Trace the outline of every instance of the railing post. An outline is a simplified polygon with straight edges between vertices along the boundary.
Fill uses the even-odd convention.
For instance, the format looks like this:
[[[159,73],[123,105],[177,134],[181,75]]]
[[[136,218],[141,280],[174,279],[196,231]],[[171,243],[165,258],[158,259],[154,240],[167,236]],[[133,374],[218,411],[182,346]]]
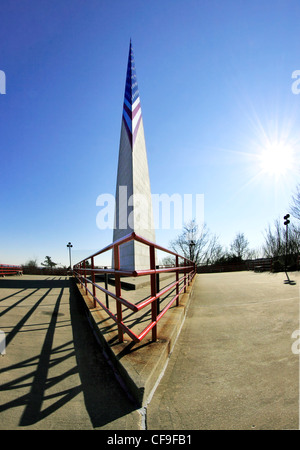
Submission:
[[[85,259],[83,264],[84,268],[84,279],[85,277],[84,281],[86,293],[87,295],[87,288],[86,273],[86,261]]]
[[[186,287],[187,283],[186,278],[187,273],[186,264],[186,259],[184,259],[184,293],[186,293]]]
[[[158,272],[156,275],[156,292],[157,294],[160,290],[160,280],[159,278],[160,274]],[[160,298],[158,298],[157,301],[157,314],[159,314],[160,310]],[[156,269],[159,269],[159,265],[155,265]]]
[[[179,304],[179,269],[176,270],[176,297],[177,295],[176,302],[176,306],[180,305]],[[175,266],[177,268],[179,267],[179,260],[178,255],[176,255],[176,259]]]
[[[152,244],[149,248],[150,254],[150,269],[154,271],[156,267],[155,262],[155,249],[153,245]],[[156,274],[154,273],[150,275],[151,283],[151,297],[155,297],[157,292],[156,287]],[[152,322],[156,322],[157,318],[157,301],[159,300],[154,300],[151,304],[151,314]],[[157,339],[157,324],[155,324],[152,329],[152,340],[154,343]]]
[[[122,305],[117,299],[116,301],[117,316],[118,332],[118,336],[119,342],[123,342],[123,331],[121,325],[120,325],[122,321]],[[113,249],[114,253],[114,266],[115,271],[120,269],[120,260],[119,247],[118,245],[114,245]],[[115,273],[115,291],[117,298],[121,297],[121,286],[120,275]]]
[[[104,276],[105,280],[105,289],[108,290],[108,274],[105,272]],[[107,293],[105,293],[106,301],[106,306],[109,310],[109,297]],[[104,269],[107,269],[107,266],[105,266]]]
[[[94,257],[91,257],[91,261],[92,275],[93,291],[93,295],[94,299],[93,297],[94,309],[96,306],[96,299],[95,301],[96,294],[95,279],[94,262]]]

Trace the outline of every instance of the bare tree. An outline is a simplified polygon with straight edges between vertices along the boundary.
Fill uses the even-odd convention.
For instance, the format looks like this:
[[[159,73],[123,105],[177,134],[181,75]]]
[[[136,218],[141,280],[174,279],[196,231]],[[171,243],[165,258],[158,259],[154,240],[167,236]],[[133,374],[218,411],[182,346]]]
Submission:
[[[291,213],[296,219],[300,220],[300,184],[299,184],[296,189],[296,191],[294,195],[292,197]]]
[[[274,223],[274,227],[272,231],[270,224],[265,232],[265,241],[263,247],[264,256],[274,258],[285,255],[285,239],[284,230],[280,223],[278,218]]]
[[[176,261],[174,256],[168,256],[164,257],[161,261],[160,264],[164,266],[175,266],[175,261]]]
[[[288,234],[287,236],[287,232],[286,227],[282,225],[280,219],[275,220],[273,229],[271,229],[270,224],[266,231],[265,238],[265,242],[263,246],[264,255],[267,257],[278,258],[283,258],[286,253],[290,255],[298,255],[300,252],[300,227],[294,224],[289,225]]]
[[[291,223],[287,227],[283,225],[283,220],[277,219],[274,223],[273,229],[271,229],[270,224],[266,231],[265,238],[265,242],[263,246],[263,251],[265,256],[273,258],[277,262],[278,266],[286,266],[287,263],[291,267],[296,265],[297,259],[300,252],[300,224],[291,219]],[[295,194],[292,197],[292,203],[290,208],[290,212],[296,221],[300,219],[300,184],[298,184]]]
[[[31,259],[27,261],[24,265],[25,266],[31,269],[34,268],[35,270],[38,266],[37,263],[37,259],[35,258],[36,259]]]
[[[56,266],[58,264],[52,261],[50,256],[46,256],[45,259],[44,263],[41,263],[42,266],[43,264],[43,266],[51,268]]]
[[[194,220],[192,220],[184,225],[182,233],[174,240],[170,244],[171,248],[176,252],[198,264],[203,263],[213,263],[215,259],[217,259],[222,251],[222,248],[218,241],[218,238],[210,232],[206,224],[204,224],[200,227]]]
[[[224,254],[224,250],[222,246],[219,242],[219,238],[215,235],[212,235],[210,239],[208,248],[205,257],[206,261],[206,264],[215,264]]]
[[[22,266],[24,275],[25,274],[34,274],[38,273],[38,267],[37,260],[36,258],[34,259],[30,259],[23,265]]]
[[[249,247],[249,243],[244,234],[245,233],[238,232],[235,237],[230,246],[230,249],[234,256],[235,256],[241,260],[247,258],[250,253]]]

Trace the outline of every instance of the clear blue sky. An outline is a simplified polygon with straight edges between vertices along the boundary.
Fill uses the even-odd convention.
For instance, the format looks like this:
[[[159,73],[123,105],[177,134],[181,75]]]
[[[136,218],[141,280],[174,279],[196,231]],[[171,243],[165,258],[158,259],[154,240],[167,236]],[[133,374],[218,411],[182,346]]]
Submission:
[[[67,242],[73,243],[73,263],[112,242],[112,230],[99,230],[96,225],[98,194],[115,192],[115,185],[129,40],[132,39],[141,100],[152,192],[156,193],[205,194],[205,221],[212,232],[218,235],[222,244],[228,246],[238,231],[243,232],[254,249],[261,245],[265,228],[288,211],[292,194],[299,179],[300,96],[292,92],[292,73],[300,68],[300,4],[297,0],[57,0],[1,0],[0,29],[0,69],[6,74],[6,94],[0,96],[0,193],[0,263],[20,264],[36,257],[39,264],[49,254],[56,263],[68,264]],[[283,174],[261,173],[260,156],[267,142],[279,142],[293,151],[292,165]],[[179,230],[157,231],[157,243],[166,246]]]

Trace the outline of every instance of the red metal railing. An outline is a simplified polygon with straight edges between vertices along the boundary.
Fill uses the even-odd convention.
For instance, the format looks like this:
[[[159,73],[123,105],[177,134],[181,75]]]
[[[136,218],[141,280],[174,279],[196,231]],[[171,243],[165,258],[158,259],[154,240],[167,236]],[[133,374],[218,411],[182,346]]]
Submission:
[[[14,265],[0,264],[0,276],[11,275],[16,275],[14,274],[21,275],[23,274],[23,271],[21,267],[16,265]]]
[[[94,301],[94,307],[100,305],[113,320],[117,323],[118,329],[118,336],[119,342],[123,342],[123,337],[124,331],[134,342],[140,342],[152,329],[152,341],[156,341],[157,337],[157,325],[159,321],[174,303],[178,306],[180,295],[185,292],[187,287],[195,276],[196,272],[196,265],[191,261],[175,253],[145,239],[133,232],[125,237],[111,244],[100,251],[92,255],[78,263],[73,267],[73,273],[87,294],[91,295]],[[149,269],[129,271],[120,268],[120,246],[132,240],[137,241],[149,247]],[[150,276],[150,295],[146,298],[134,303],[122,297],[121,277],[141,277],[143,276]],[[133,313],[137,313],[148,306],[151,307],[151,315],[150,322],[138,335],[128,326],[124,323],[122,314],[123,314],[122,308],[126,307]],[[95,257],[108,251],[113,250],[114,260],[114,268],[109,269],[105,268],[96,268],[95,263]],[[164,252],[175,257],[175,263],[174,267],[157,268],[156,263],[156,250]],[[108,291],[107,283],[105,287],[99,285],[95,280],[96,275],[109,274],[114,277],[115,288],[115,292]],[[175,280],[160,290],[158,289],[157,274],[163,274],[166,273],[175,274]],[[97,297],[97,289],[116,301],[115,313],[110,307]],[[159,310],[159,298],[166,294],[168,294],[167,303],[160,312]]]

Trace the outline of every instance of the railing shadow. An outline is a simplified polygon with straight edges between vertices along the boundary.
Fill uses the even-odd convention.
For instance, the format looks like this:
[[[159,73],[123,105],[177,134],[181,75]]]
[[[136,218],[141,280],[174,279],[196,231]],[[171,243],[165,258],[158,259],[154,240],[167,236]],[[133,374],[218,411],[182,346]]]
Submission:
[[[7,278],[3,279],[0,279],[0,289],[3,288],[10,289],[8,288],[17,289],[33,289],[50,288],[55,289],[53,288],[58,288],[69,287],[69,282],[68,278],[64,276],[59,277],[49,277],[46,279],[31,279],[25,278],[11,279]]]
[[[137,405],[132,401],[117,380],[101,349],[100,345],[97,341],[88,322],[88,319],[82,298],[79,294],[75,284],[71,283],[70,288],[70,310],[75,352],[78,370],[82,386],[86,409],[94,427],[100,427],[119,418],[124,416],[137,409]]]
[[[0,413],[18,407],[22,407],[18,426],[25,427],[37,424],[48,416],[52,416],[52,425],[55,429],[55,422],[60,416],[57,412],[79,394],[83,394],[86,412],[93,427],[102,427],[108,423],[125,415],[136,409],[114,377],[112,371],[96,341],[88,322],[82,303],[76,294],[73,284],[67,278],[63,279],[33,280],[1,280],[0,287],[19,289],[17,300],[14,304],[1,309],[2,316],[9,313],[13,316],[13,308],[19,305],[33,294],[38,295],[37,301],[32,304],[18,322],[8,321],[6,341],[8,347],[20,333],[33,333],[38,330],[44,330],[43,341],[40,353],[26,357],[26,348],[24,348],[25,357],[21,360],[0,368],[0,375],[5,374],[6,382],[2,383],[0,388],[2,404],[0,406]],[[27,323],[50,293],[53,308],[46,313],[50,315],[50,320],[30,326]],[[68,294],[70,319],[66,320],[67,314],[60,320],[62,301],[66,293],[65,288]],[[69,328],[71,332],[66,332],[61,340],[57,334],[65,327]],[[53,288],[59,288],[58,292],[53,293]],[[13,298],[13,294],[4,298]],[[34,289],[30,293],[27,289]],[[42,287],[43,291],[39,292]]]

